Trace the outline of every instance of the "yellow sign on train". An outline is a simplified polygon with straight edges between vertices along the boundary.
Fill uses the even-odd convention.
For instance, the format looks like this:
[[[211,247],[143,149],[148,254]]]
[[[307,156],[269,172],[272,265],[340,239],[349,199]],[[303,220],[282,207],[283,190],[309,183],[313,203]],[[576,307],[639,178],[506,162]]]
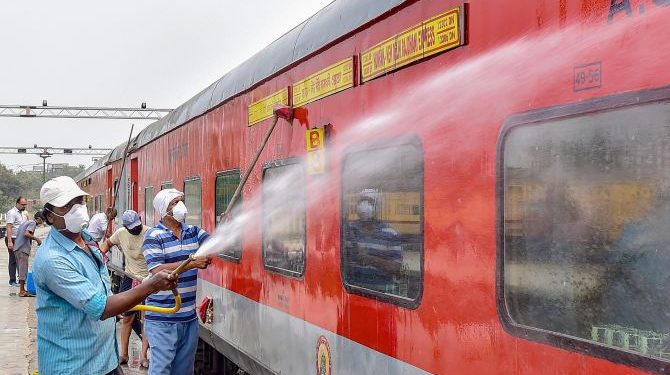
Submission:
[[[249,105],[248,110],[248,126],[251,126],[259,122],[272,117],[274,114],[274,106],[277,104],[288,105],[288,88],[285,88]]]
[[[313,74],[302,80],[292,85],[292,100],[293,106],[297,107],[314,101],[352,87],[354,86],[354,58],[352,57],[341,61]]]
[[[325,142],[324,129],[322,128],[307,129],[305,135],[306,140],[307,158],[307,174],[312,175],[325,173],[326,169],[325,162]]]
[[[463,45],[463,12],[461,7],[458,7],[426,20],[412,27],[383,41],[360,54],[362,83],[421,59]]]

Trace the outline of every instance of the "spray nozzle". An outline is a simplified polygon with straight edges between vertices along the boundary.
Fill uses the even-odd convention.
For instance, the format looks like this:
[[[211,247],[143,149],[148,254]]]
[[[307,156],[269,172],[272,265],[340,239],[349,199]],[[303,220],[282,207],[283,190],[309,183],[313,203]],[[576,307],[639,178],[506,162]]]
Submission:
[[[293,119],[293,110],[291,107],[279,104],[275,105],[273,112],[277,118],[281,118],[291,123]]]

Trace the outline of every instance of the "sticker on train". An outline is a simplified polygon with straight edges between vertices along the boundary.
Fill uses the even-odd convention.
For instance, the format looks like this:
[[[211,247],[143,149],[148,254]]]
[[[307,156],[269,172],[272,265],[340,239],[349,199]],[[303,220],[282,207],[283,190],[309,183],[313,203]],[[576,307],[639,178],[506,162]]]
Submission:
[[[573,72],[573,91],[576,92],[592,89],[600,88],[602,85],[602,65],[600,61],[574,67]]]
[[[305,136],[306,140],[307,160],[307,175],[316,175],[325,173],[326,169],[325,162],[325,135],[323,128],[315,128],[306,130]]]
[[[266,119],[273,117],[274,113],[274,106],[277,104],[288,105],[288,97],[289,99],[288,87],[263,98],[249,105],[248,110],[248,126],[251,126]]]
[[[320,336],[317,341],[316,370],[316,375],[331,375],[332,365],[331,354],[329,344],[327,340],[324,336]]]
[[[360,57],[361,65],[362,83],[394,70],[398,69],[424,58],[464,45],[464,16],[463,7],[458,7],[421,22],[400,33],[393,36],[362,52]]]

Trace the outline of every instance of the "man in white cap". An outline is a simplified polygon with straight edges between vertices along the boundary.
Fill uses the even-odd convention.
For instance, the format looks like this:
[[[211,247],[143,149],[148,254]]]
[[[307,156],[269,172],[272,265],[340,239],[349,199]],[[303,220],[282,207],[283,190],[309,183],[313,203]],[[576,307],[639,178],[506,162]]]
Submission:
[[[108,207],[104,213],[98,213],[92,216],[90,220],[89,225],[87,229],[91,235],[94,241],[99,243],[105,237],[110,237],[112,228],[108,223],[114,221],[117,215],[117,210],[112,207]]]
[[[207,257],[200,257],[191,262],[184,272],[179,275],[178,290],[182,300],[182,308],[176,314],[160,314],[149,312],[145,313],[145,330],[151,349],[151,361],[149,365],[149,375],[182,375],[193,374],[195,357],[198,339],[198,324],[195,311],[195,298],[197,283],[197,269],[205,269],[212,261]],[[199,227],[185,224],[187,209],[183,202],[184,194],[176,189],[164,189],[157,194],[153,202],[154,207],[161,217],[161,221],[145,235],[143,250],[149,272],[153,274],[166,270],[170,271],[176,269],[181,262],[197,251],[199,247],[210,235]],[[162,292],[148,296],[147,305],[163,306],[175,303],[172,294]]]
[[[40,374],[120,374],[115,329],[115,316],[135,306],[151,294],[163,290],[173,290],[177,284],[168,272],[156,273],[136,288],[116,295],[111,295],[109,274],[98,248],[92,245],[91,236],[84,230],[89,220],[84,200],[87,193],[81,190],[71,177],[61,176],[48,181],[41,188],[40,197],[43,204],[45,218],[52,228],[39,250],[33,265],[34,277],[37,290],[36,312],[37,316],[38,365]]]
[[[125,275],[122,280],[120,285],[119,292],[123,292],[131,289],[137,286],[137,280],[143,279],[149,275],[146,262],[143,255],[142,246],[145,234],[150,227],[143,225],[139,214],[133,210],[126,210],[122,216],[122,221],[123,227],[114,232],[108,239],[101,243],[100,249],[103,253],[107,253],[112,246],[116,246],[120,248],[125,257]],[[123,318],[121,326],[120,349],[120,364],[128,363],[128,345],[133,325],[134,319],[139,319],[138,312],[131,311],[123,312]],[[148,349],[148,343],[146,335],[142,335],[142,348],[140,361],[141,367],[148,367],[147,353]]]

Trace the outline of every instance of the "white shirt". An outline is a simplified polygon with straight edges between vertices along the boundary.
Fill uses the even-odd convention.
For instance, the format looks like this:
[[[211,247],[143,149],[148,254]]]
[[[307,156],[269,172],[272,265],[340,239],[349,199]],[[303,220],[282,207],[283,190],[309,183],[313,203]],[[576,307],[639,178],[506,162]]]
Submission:
[[[6,224],[12,224],[12,239],[16,238],[18,233],[18,229],[21,224],[28,220],[27,215],[25,211],[20,211],[15,207],[14,207],[8,211],[6,215]]]
[[[108,223],[107,216],[103,213],[96,214],[89,220],[88,231],[95,241],[97,242],[101,241],[105,234],[107,229]]]

